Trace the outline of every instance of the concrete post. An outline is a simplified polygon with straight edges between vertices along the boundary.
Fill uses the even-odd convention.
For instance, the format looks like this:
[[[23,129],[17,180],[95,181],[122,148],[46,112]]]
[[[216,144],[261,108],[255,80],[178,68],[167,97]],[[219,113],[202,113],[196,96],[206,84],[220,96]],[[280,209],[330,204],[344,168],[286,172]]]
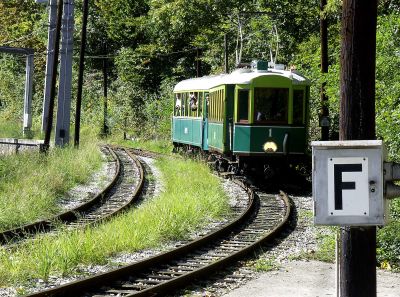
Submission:
[[[72,67],[73,45],[74,17],[74,0],[66,0],[64,2],[62,22],[62,40],[61,42],[62,46],[60,51],[61,55],[60,66],[60,77],[58,97],[58,103],[57,118],[55,140],[55,145],[62,146],[69,144],[70,117],[71,109],[71,100],[72,78]]]
[[[31,108],[32,104],[32,92],[33,80],[34,58],[34,50],[29,48],[18,48],[12,47],[0,46],[0,52],[12,54],[26,55],[26,73],[25,88],[24,105],[23,128],[23,134],[27,133],[31,130],[32,122]]]
[[[33,53],[28,53],[26,59],[26,78],[25,87],[24,106],[23,127],[23,131],[24,135],[28,134],[31,132],[32,124],[32,91],[33,83],[34,61],[34,57]]]

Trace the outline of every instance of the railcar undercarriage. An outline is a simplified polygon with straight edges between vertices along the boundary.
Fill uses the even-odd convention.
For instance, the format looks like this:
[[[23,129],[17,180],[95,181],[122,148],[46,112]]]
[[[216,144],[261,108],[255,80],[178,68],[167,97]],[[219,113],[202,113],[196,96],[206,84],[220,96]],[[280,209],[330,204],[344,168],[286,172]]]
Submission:
[[[271,154],[264,156],[255,155],[240,156],[232,154],[222,154],[216,151],[203,151],[200,147],[178,143],[174,143],[174,147],[173,152],[182,154],[188,157],[201,159],[206,161],[213,170],[226,174],[251,176],[259,178],[270,179],[275,177],[284,175],[290,171],[294,171],[303,176],[309,176],[311,172],[311,161],[309,156],[305,155],[275,155]]]

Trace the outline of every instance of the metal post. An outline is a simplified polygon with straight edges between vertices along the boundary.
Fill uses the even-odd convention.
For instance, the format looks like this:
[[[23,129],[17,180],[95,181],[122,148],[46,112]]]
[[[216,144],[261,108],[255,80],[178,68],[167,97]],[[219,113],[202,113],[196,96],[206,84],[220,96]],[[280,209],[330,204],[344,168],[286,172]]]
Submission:
[[[54,50],[53,61],[52,65],[53,65],[52,73],[53,73],[51,82],[50,95],[49,107],[47,117],[47,122],[44,141],[43,146],[43,150],[45,151],[49,150],[51,133],[53,122],[54,103],[55,97],[55,92],[57,73],[58,61],[59,49],[60,37],[61,25],[61,21],[63,9],[63,0],[58,0],[57,9],[57,21],[56,26],[55,45]]]
[[[341,99],[340,132],[340,140],[370,140],[376,138],[375,131],[375,76],[376,44],[377,0],[343,0],[342,23],[341,77]],[[376,297],[376,227],[342,227],[341,234],[339,267],[340,297]]]
[[[46,65],[46,71],[44,93],[43,107],[42,122],[42,131],[45,132],[47,125],[49,111],[51,84],[53,73],[54,50],[55,44],[56,27],[57,15],[57,0],[50,0],[49,17],[48,42],[47,48]]]
[[[32,124],[32,93],[33,83],[34,61],[34,57],[33,53],[29,53],[31,54],[27,54],[26,61],[26,78],[25,87],[24,106],[23,129],[23,131],[24,135],[28,135],[28,137],[31,132]]]
[[[321,51],[321,74],[328,73],[328,48],[327,23],[327,19],[322,14],[324,10],[328,0],[321,0],[320,5],[320,14],[321,12],[320,21],[320,29]],[[327,83],[323,82],[321,88],[320,94],[321,98],[321,110],[320,114],[321,118],[321,140],[326,141],[324,140],[329,140],[329,121],[325,120],[329,117],[329,110],[327,105],[328,103],[328,98],[326,94],[325,88]]]
[[[60,65],[60,77],[58,95],[57,121],[56,125],[55,142],[56,145],[61,146],[67,145],[69,142],[70,120],[71,104],[72,76],[72,67],[73,45],[74,17],[74,0],[65,0],[64,3],[62,22],[62,35]]]
[[[81,38],[80,56],[79,65],[78,88],[77,94],[76,109],[75,123],[74,146],[79,148],[80,134],[80,128],[81,110],[82,94],[83,80],[84,66],[84,62],[86,43],[87,24],[88,14],[88,10],[89,0],[84,0],[83,5],[82,27]]]
[[[225,73],[229,73],[228,56],[228,49],[227,34],[224,34],[224,67]]]

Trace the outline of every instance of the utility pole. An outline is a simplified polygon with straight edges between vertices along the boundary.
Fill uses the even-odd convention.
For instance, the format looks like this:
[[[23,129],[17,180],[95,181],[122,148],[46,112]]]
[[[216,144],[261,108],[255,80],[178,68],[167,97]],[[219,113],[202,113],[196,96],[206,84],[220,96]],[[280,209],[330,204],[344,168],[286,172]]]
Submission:
[[[321,73],[324,74],[328,73],[328,45],[327,18],[323,14],[328,0],[321,0],[320,5],[320,31],[321,53]],[[326,84],[327,83],[323,82],[321,88],[320,94],[321,100],[320,122],[321,130],[321,140],[325,141],[329,139],[329,119],[328,98],[326,94]]]
[[[46,73],[45,78],[44,97],[43,104],[42,125],[42,132],[45,132],[47,125],[49,110],[51,86],[52,83],[54,54],[55,42],[56,29],[57,13],[57,0],[50,0],[49,5],[50,6],[49,11],[49,19],[48,40],[46,60]]]
[[[81,111],[82,93],[83,83],[84,63],[86,44],[87,26],[88,12],[89,4],[89,0],[84,0],[83,3],[82,29],[81,36],[80,58],[79,63],[78,86],[77,94],[76,109],[75,123],[74,144],[75,147],[79,147],[80,135],[80,127]]]
[[[108,130],[107,120],[108,116],[108,110],[107,112],[108,106],[107,102],[108,98],[108,69],[107,56],[106,58],[107,53],[107,49],[106,42],[104,42],[103,45],[103,49],[105,57],[103,59],[103,134],[104,136],[108,135],[109,131]]]
[[[45,151],[49,150],[51,133],[53,122],[54,105],[55,95],[55,91],[57,74],[58,62],[59,49],[61,25],[63,8],[63,0],[58,0],[57,9],[57,16],[55,40],[54,52],[52,64],[53,67],[52,72],[53,73],[51,81],[50,96],[48,112],[45,116],[47,117],[47,121],[45,133],[44,144],[43,146]]]
[[[62,146],[69,144],[70,119],[71,107],[72,76],[73,37],[74,25],[74,0],[64,0],[64,4],[62,22],[62,42],[60,62],[60,77],[58,93],[58,99],[57,118],[55,138],[55,145]]]
[[[229,73],[228,56],[228,46],[227,35],[225,32],[224,37],[224,71],[225,73]]]
[[[375,75],[377,8],[377,0],[343,0],[342,25],[341,74],[341,112],[339,125],[340,129],[340,140],[372,140],[376,138],[375,131]],[[376,227],[341,227],[341,234],[339,260],[339,280],[340,288],[338,293],[340,297],[376,297]]]

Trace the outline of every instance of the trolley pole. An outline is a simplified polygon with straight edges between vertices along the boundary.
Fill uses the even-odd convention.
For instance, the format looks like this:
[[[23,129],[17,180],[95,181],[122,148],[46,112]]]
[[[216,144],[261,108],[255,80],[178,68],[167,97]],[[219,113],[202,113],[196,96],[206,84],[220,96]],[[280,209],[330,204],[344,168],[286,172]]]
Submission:
[[[327,19],[323,15],[324,10],[327,4],[327,0],[321,0],[320,5],[320,31],[321,53],[321,73],[323,74],[328,73],[328,37],[327,30],[328,26],[327,23]],[[326,84],[324,81],[321,86],[320,97],[321,95],[321,109],[320,113],[321,139],[323,141],[329,140],[329,121],[328,119],[329,115],[328,102],[328,98],[326,94]]]
[[[372,140],[376,138],[375,131],[375,75],[377,8],[377,0],[343,0],[342,25],[341,74],[341,110],[339,126],[340,130],[340,140]],[[338,263],[339,267],[339,284],[338,297],[376,297],[376,227],[346,227],[341,228],[340,250]]]

